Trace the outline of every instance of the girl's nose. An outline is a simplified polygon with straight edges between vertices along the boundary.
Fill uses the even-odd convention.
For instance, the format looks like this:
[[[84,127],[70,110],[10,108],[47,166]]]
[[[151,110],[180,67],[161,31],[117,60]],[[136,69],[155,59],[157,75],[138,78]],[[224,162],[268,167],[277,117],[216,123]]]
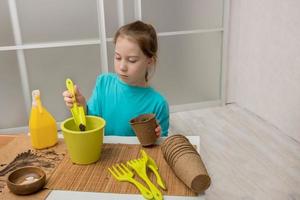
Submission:
[[[122,62],[121,64],[120,62],[120,70],[123,71],[127,71],[127,69],[126,64]]]

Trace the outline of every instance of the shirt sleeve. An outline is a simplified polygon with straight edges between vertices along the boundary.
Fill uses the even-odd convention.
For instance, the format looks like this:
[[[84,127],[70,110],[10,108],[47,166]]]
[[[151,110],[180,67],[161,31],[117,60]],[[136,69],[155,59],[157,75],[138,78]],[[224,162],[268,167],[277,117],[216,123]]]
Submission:
[[[162,130],[161,131],[162,135],[160,136],[166,136],[168,135],[169,123],[169,107],[168,102],[164,100],[160,107],[159,111],[155,114],[157,115],[156,117]]]
[[[97,77],[96,83],[91,96],[87,103],[87,114],[90,115],[98,116],[102,116],[102,112],[101,101],[102,103],[101,97],[101,93],[102,83],[101,85],[102,80],[102,76],[101,75]]]

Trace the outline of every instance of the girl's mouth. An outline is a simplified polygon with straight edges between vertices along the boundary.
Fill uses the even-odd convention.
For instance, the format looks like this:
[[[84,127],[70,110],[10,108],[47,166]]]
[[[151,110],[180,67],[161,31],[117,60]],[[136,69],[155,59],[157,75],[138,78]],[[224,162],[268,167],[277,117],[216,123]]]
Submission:
[[[128,76],[120,74],[118,75],[123,78],[128,78]]]

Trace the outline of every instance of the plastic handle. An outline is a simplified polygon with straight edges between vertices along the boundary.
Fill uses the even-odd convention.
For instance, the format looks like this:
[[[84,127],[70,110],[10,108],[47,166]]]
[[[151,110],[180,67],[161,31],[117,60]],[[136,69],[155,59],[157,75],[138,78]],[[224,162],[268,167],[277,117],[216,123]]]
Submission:
[[[143,197],[150,200],[151,199],[153,199],[153,196],[151,192],[145,187],[140,183],[134,179],[133,178],[129,178],[131,179],[128,179],[128,181],[136,186],[139,190]]]
[[[165,184],[163,182],[161,177],[159,173],[154,167],[155,166],[149,165],[148,166],[154,173],[157,179],[157,183],[162,189],[166,190]]]
[[[139,176],[146,182],[150,189],[152,193],[155,200],[160,200],[164,199],[162,197],[162,195],[161,193],[157,188],[150,180],[147,175],[148,174],[142,173],[138,173]]]
[[[76,108],[77,106],[75,95],[75,90],[74,85],[71,79],[67,79],[66,82],[66,86],[68,90],[72,95],[73,97],[72,96],[73,102],[75,104],[73,104]]]

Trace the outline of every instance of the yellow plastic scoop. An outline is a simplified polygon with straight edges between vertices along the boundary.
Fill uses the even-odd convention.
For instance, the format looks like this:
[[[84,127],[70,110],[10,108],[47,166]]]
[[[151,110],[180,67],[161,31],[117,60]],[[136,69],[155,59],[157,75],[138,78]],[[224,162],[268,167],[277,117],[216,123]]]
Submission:
[[[82,106],[77,105],[76,99],[75,96],[75,92],[74,85],[71,79],[67,79],[66,82],[66,86],[68,90],[73,96],[73,107],[70,109],[76,125],[79,127],[80,131],[85,131],[86,127],[86,121],[84,109]]]

